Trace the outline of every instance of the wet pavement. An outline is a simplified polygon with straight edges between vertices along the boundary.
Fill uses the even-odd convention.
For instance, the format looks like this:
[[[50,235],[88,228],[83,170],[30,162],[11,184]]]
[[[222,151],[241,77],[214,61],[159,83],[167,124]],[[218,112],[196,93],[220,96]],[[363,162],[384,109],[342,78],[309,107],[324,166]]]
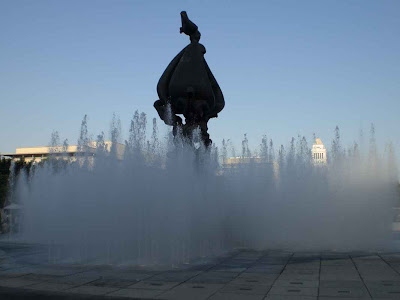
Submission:
[[[154,299],[191,299],[230,300],[241,299],[256,300],[267,299],[276,300],[285,299],[324,300],[347,299],[400,299],[400,253],[336,252],[299,252],[239,250],[217,257],[172,268],[146,268],[138,266],[122,266],[39,263],[40,259],[45,259],[48,254],[44,248],[27,245],[0,242],[0,299]]]

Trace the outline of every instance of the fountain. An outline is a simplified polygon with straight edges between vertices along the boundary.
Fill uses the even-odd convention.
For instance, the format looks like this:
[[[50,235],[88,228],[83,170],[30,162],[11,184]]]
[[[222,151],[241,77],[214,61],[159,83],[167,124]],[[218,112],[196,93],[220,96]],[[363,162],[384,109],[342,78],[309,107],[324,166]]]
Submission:
[[[199,42],[200,34],[196,25],[189,20],[186,13],[182,12],[182,32],[190,36],[191,43],[172,60],[159,81],[157,88],[159,98],[154,105],[161,119],[173,128],[163,143],[158,133],[157,122],[153,119],[153,132],[150,138],[146,138],[146,118],[144,114],[134,113],[122,162],[114,151],[108,152],[99,147],[93,162],[92,153],[83,154],[75,161],[60,165],[55,158],[36,168],[29,177],[21,175],[18,179],[16,196],[24,203],[24,218],[22,241],[49,245],[49,261],[59,263],[64,262],[149,265],[185,263],[199,257],[209,257],[239,248],[302,250],[319,251],[382,250],[393,249],[392,230],[393,206],[397,198],[397,174],[392,150],[380,155],[372,138],[370,151],[356,147],[350,151],[345,151],[337,134],[327,166],[315,167],[311,160],[311,151],[305,138],[292,139],[289,148],[280,147],[277,156],[272,143],[263,138],[259,156],[252,161],[247,136],[243,139],[242,163],[230,168],[225,162],[228,156],[237,156],[224,141],[222,148],[222,165],[218,162],[219,155],[207,132],[207,121],[218,114],[224,107],[222,92],[203,57],[205,49]],[[90,144],[85,116],[79,141],[82,149]],[[120,138],[120,127],[114,118],[111,141],[115,145]],[[104,145],[104,135],[100,134],[96,145]],[[186,121],[184,125],[178,114],[183,114]],[[199,147],[192,147],[197,140]]]

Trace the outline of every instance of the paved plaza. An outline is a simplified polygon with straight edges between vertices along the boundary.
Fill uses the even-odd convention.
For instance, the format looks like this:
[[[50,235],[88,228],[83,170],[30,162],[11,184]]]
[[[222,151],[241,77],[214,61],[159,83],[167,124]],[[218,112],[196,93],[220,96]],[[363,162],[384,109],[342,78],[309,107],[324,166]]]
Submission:
[[[306,252],[266,251],[238,250],[222,256],[199,261],[172,268],[150,268],[127,266],[84,265],[39,263],[49,255],[44,249],[25,245],[0,242],[0,299],[133,299],[189,299],[232,300],[239,299],[257,300],[266,299],[277,300],[302,299],[306,300],[365,299],[400,299],[400,253],[378,253]]]

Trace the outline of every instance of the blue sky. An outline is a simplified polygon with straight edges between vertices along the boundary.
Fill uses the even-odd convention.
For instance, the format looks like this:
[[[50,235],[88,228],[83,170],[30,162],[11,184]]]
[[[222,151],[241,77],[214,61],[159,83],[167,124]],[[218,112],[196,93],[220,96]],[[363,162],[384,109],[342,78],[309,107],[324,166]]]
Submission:
[[[179,33],[181,10],[186,10],[202,34],[201,43],[208,49],[205,57],[225,96],[226,106],[218,118],[209,122],[210,136],[218,146],[223,138],[232,139],[239,146],[244,133],[248,134],[250,144],[255,148],[265,133],[276,143],[286,145],[292,136],[304,135],[310,140],[314,131],[329,147],[335,126],[339,125],[344,143],[349,144],[358,139],[360,128],[368,132],[370,122],[375,123],[379,143],[392,140],[398,150],[400,146],[400,56],[400,1],[371,1],[365,0],[331,1],[160,1],[0,1],[0,152],[14,152],[16,147],[48,144],[52,130],[58,130],[62,139],[68,138],[71,144],[77,141],[81,119],[88,113],[90,132],[96,135],[102,131],[108,133],[113,112],[121,117],[123,131],[126,137],[130,118],[136,109],[147,113],[149,119],[156,116],[152,103],[157,100],[156,83],[167,65],[178,52],[189,43],[188,37]]]

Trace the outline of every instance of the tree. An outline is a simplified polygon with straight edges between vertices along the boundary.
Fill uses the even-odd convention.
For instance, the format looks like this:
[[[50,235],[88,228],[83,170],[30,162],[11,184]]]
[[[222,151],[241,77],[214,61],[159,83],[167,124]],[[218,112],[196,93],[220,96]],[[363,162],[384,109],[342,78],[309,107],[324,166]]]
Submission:
[[[334,138],[332,142],[332,159],[335,161],[341,160],[340,159],[342,155],[342,150],[340,140],[340,131],[338,126],[337,125],[334,131]]]
[[[260,155],[262,162],[266,163],[267,162],[269,161],[269,154],[268,143],[267,136],[265,135],[263,135],[262,140],[260,146]]]
[[[4,158],[0,160],[0,208],[3,208],[5,203],[8,191],[8,183],[10,171],[11,164],[11,160]]]

